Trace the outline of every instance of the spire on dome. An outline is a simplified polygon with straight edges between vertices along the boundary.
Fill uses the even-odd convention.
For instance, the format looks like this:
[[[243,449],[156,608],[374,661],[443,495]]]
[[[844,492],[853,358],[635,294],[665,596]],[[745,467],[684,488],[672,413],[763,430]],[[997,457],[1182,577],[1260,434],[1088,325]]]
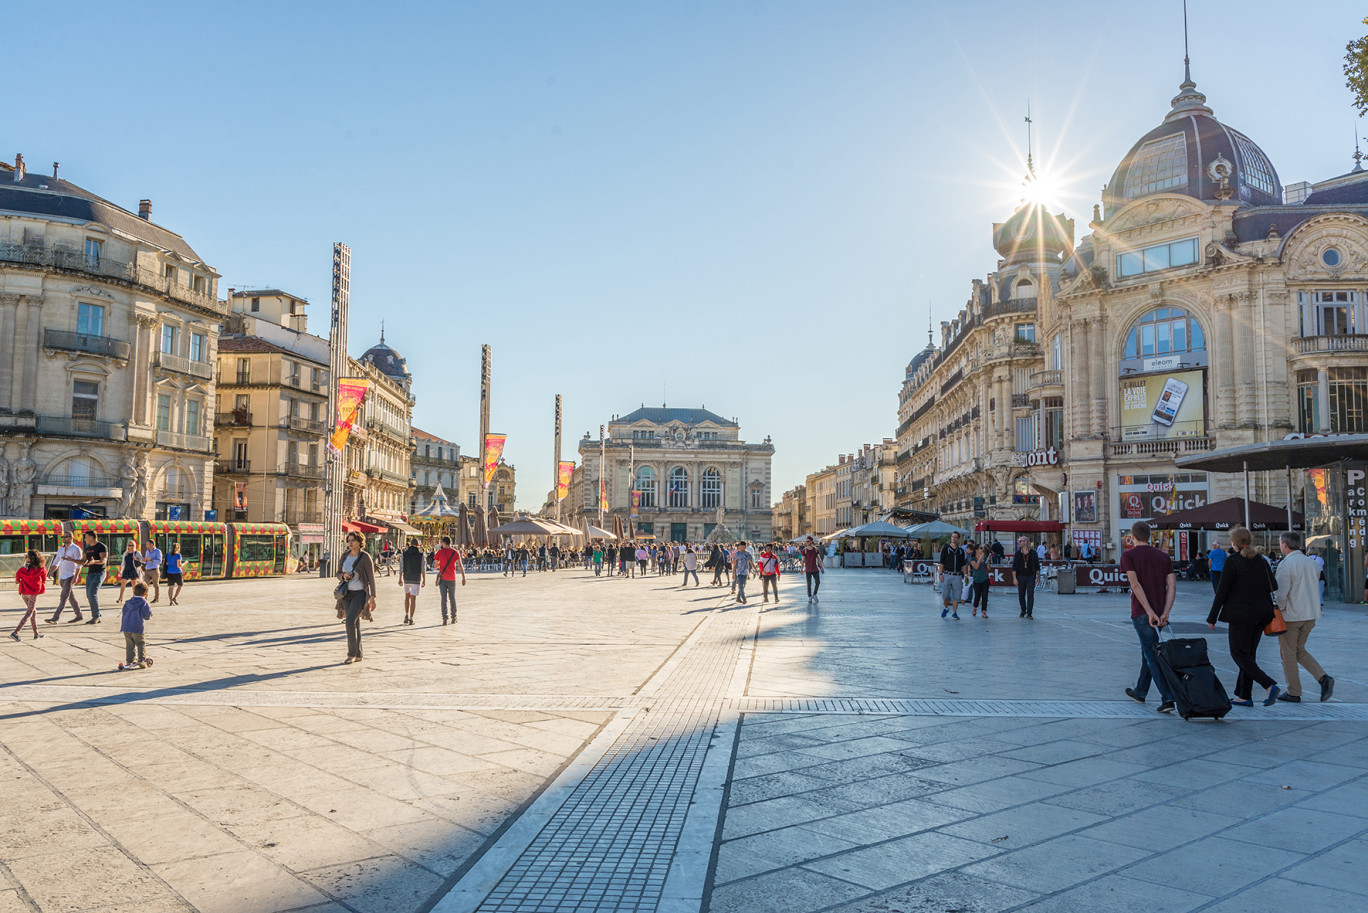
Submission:
[[[1165,123],[1197,113],[1211,115],[1215,113],[1205,104],[1206,96],[1196,89],[1196,85],[1191,76],[1188,40],[1187,4],[1184,0],[1183,7],[1184,55],[1184,78],[1179,87],[1180,91],[1172,100],[1172,110],[1165,118]]]
[[[380,344],[384,345],[385,341],[384,319],[381,322],[380,340]]]

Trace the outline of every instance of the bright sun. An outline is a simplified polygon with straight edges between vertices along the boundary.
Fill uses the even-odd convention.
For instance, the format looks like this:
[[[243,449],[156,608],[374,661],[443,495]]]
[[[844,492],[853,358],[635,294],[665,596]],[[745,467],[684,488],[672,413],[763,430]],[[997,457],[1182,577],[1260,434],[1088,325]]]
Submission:
[[[1023,194],[1026,202],[1046,207],[1054,205],[1057,197],[1056,188],[1048,177],[1035,174],[1023,184]]]

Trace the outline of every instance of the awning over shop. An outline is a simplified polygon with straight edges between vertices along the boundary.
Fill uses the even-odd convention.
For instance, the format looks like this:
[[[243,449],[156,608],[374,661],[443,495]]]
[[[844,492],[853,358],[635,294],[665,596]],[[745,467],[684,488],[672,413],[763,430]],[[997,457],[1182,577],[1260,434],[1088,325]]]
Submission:
[[[1149,524],[1156,529],[1190,530],[1228,530],[1243,525],[1252,530],[1286,530],[1290,526],[1285,509],[1258,502],[1249,502],[1247,510],[1244,498],[1230,498],[1189,509],[1175,512],[1152,519]],[[1291,528],[1299,530],[1303,528],[1302,514],[1293,512],[1291,516]]]
[[[1233,447],[1180,457],[1175,460],[1175,465],[1184,469],[1232,473],[1290,468],[1313,468],[1346,459],[1368,460],[1368,434],[1341,434],[1343,435],[1309,436]]]
[[[883,521],[876,521],[846,530],[845,535],[849,537],[862,538],[912,538],[912,534],[908,530]]]
[[[975,532],[1005,532],[1028,533],[1061,533],[1065,530],[1065,526],[1062,522],[1045,520],[984,520],[975,524]]]
[[[375,534],[387,531],[388,527],[370,523],[360,520],[343,520],[343,532],[361,532],[367,534]]]
[[[404,533],[412,535],[420,535],[420,531],[416,529],[412,526],[405,522],[400,520],[396,520],[389,523],[390,527]]]

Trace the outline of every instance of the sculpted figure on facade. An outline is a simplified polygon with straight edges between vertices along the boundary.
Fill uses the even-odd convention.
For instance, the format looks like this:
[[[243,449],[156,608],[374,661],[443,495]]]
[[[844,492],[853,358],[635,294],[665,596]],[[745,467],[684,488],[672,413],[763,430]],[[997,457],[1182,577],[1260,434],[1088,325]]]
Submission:
[[[38,466],[30,457],[31,442],[23,442],[21,446],[20,458],[13,466],[13,482],[10,488],[7,504],[7,511],[10,516],[24,518],[29,516],[35,481],[38,473]]]

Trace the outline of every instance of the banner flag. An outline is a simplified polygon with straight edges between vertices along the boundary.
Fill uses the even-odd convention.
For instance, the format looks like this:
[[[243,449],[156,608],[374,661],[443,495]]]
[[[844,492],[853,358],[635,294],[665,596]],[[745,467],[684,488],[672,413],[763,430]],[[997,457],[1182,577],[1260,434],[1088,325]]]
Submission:
[[[567,497],[569,490],[573,470],[575,465],[573,461],[569,462],[561,461],[558,465],[557,490],[557,501],[562,500]]]
[[[606,482],[601,479],[600,484],[599,499],[600,503],[599,505],[601,510],[609,510],[608,500],[606,492]]]
[[[641,491],[631,491],[631,511],[630,516],[634,519],[639,516],[639,509],[641,501]]]
[[[335,417],[335,429],[328,443],[328,450],[335,454],[341,454],[346,444],[370,385],[370,381],[365,379],[343,378],[338,380],[337,413]]]
[[[503,434],[491,434],[487,435],[484,442],[483,462],[484,470],[484,480],[487,485],[493,481],[496,469],[503,452],[507,436]]]

